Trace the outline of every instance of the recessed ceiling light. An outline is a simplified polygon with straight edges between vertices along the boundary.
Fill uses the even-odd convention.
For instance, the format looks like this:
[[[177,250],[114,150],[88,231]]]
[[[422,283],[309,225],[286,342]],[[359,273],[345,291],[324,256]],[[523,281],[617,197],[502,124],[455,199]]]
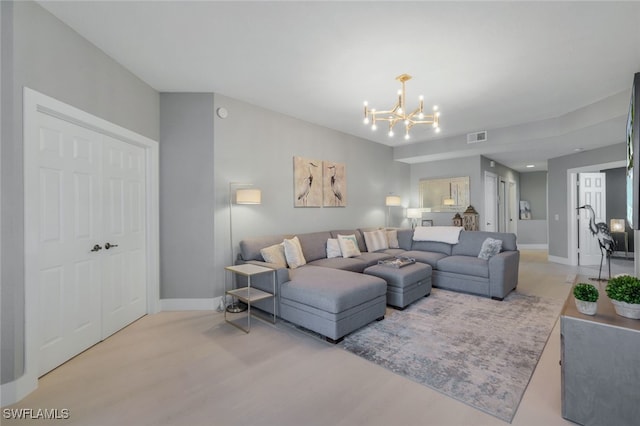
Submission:
[[[536,166],[532,164],[528,164],[527,166],[526,164],[526,168],[533,168]]]
[[[580,152],[584,150],[584,148],[575,148],[574,151],[576,152]]]

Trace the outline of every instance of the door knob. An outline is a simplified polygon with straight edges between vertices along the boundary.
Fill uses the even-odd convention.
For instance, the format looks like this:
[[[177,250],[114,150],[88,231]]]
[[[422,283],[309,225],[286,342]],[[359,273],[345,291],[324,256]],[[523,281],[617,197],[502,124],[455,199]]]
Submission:
[[[96,244],[91,250],[91,252],[97,252],[103,248],[100,245]]]
[[[113,247],[118,247],[118,245],[116,244],[110,244],[108,241],[105,245],[105,249],[107,249],[107,250]]]

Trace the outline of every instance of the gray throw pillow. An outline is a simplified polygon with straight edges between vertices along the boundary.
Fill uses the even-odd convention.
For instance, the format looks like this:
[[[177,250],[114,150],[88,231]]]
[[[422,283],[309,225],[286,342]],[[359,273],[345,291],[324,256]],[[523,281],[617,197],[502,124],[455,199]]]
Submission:
[[[497,239],[487,238],[483,243],[478,258],[486,260],[500,252],[502,247],[502,240]]]

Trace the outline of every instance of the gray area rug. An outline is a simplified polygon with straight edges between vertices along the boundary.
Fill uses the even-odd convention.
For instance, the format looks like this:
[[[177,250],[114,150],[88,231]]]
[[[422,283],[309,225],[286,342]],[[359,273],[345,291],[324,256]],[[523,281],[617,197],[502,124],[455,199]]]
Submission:
[[[511,422],[564,302],[513,292],[502,302],[476,296],[433,288],[431,295],[412,304],[403,311],[394,311],[382,321],[374,323],[346,337],[341,344],[344,349],[419,383],[427,386],[505,421]]]

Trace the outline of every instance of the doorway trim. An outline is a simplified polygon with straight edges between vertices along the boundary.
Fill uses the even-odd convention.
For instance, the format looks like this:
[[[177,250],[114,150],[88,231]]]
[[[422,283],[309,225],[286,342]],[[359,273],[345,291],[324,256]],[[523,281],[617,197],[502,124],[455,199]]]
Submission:
[[[577,176],[579,173],[592,172],[597,172],[604,170],[626,166],[626,160],[598,164],[568,169],[567,172],[567,211],[568,235],[568,265],[578,266],[578,257],[577,255],[578,245],[577,241],[578,237],[578,229],[576,217],[577,201]]]
[[[24,146],[24,182],[25,296],[25,330],[24,345],[25,357],[24,374],[15,383],[13,387],[15,401],[18,401],[38,387],[39,360],[38,355],[38,323],[39,315],[38,308],[37,250],[39,237],[37,232],[38,214],[33,207],[38,202],[33,195],[37,182],[25,172],[32,168],[36,160],[28,148],[37,139],[38,125],[38,114],[43,113],[99,133],[104,134],[145,149],[145,156],[147,164],[146,179],[146,216],[147,272],[147,301],[146,314],[157,313],[160,307],[159,292],[159,149],[158,142],[45,95],[29,88],[25,87],[23,92]]]

